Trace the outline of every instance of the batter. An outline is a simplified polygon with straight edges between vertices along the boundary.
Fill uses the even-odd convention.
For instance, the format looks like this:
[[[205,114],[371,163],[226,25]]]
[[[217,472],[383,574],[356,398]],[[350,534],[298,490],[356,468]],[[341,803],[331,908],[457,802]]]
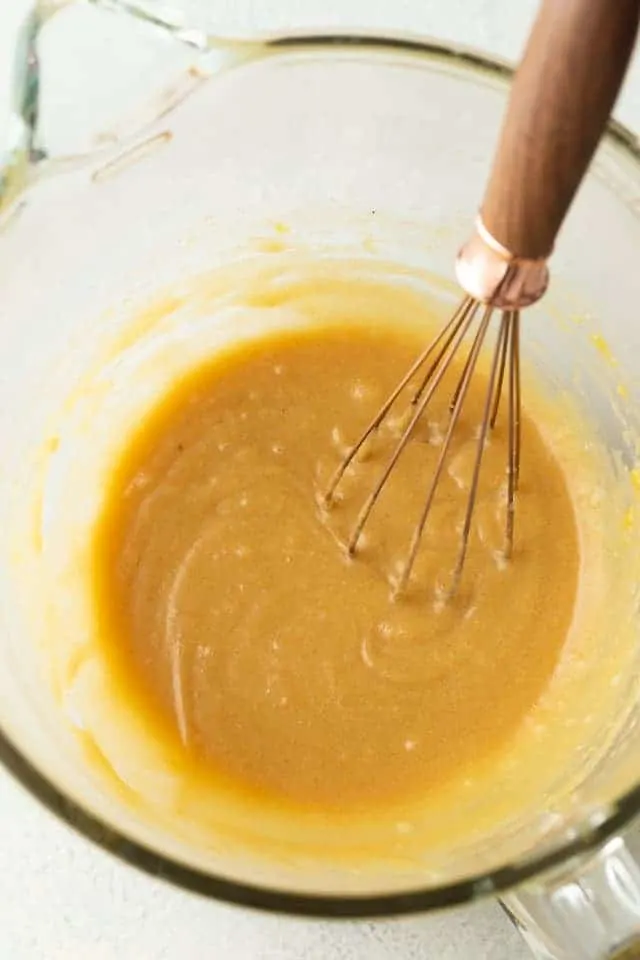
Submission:
[[[466,502],[486,381],[481,371],[474,380],[406,597],[392,603],[389,588],[405,555],[439,453],[451,390],[444,387],[394,473],[372,517],[355,561],[341,547],[402,426],[402,407],[343,483],[343,497],[328,514],[319,497],[343,455],[414,358],[431,332],[384,322],[393,312],[382,298],[375,323],[342,322],[279,333],[227,351],[177,382],[136,431],[112,475],[93,547],[94,595],[102,647],[113,677],[128,693],[157,739],[178,746],[186,768],[201,769],[239,795],[315,810],[376,810],[420,799],[498,756],[542,696],[554,672],[573,617],[580,557],[573,507],[563,473],[531,419],[525,414],[522,427],[523,457],[513,561],[503,561],[506,443],[504,412],[486,450],[472,536],[461,589],[450,604],[440,600],[459,542],[458,527]]]

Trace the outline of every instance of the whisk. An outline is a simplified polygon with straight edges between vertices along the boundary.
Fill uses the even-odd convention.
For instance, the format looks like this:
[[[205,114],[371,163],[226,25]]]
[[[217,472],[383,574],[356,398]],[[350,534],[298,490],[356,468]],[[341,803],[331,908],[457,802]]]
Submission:
[[[465,400],[495,313],[500,313],[458,551],[448,595],[458,588],[468,548],[485,444],[498,416],[502,392],[507,388],[507,479],[504,554],[508,558],[512,555],[521,453],[520,311],[539,300],[547,289],[549,277],[547,262],[557,235],[602,134],[623,79],[633,49],[640,13],[640,0],[543,0],[515,80],[475,233],[460,252],[456,264],[457,279],[466,295],[450,320],[417,359],[338,466],[324,497],[330,507],[348,468],[406,390],[413,389],[408,423],[359,513],[348,541],[348,553],[355,555],[364,528],[385,485],[455,358],[462,361],[460,376],[449,405],[449,423],[395,589],[395,595],[407,588]]]

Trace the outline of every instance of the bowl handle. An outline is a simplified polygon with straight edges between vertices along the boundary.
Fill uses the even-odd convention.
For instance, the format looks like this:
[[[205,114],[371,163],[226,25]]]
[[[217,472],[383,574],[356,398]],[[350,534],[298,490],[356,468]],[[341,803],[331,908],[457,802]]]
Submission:
[[[579,863],[568,872],[566,866],[562,871],[534,881],[529,885],[503,898],[502,905],[520,932],[538,960],[640,960],[640,865],[622,836],[609,840],[591,859]]]

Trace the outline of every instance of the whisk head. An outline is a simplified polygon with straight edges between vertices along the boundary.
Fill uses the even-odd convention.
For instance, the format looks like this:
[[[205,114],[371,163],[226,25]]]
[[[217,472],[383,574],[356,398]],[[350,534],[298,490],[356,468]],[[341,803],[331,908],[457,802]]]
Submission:
[[[520,307],[535,302],[545,291],[548,278],[545,261],[524,261],[513,257],[492,239],[480,221],[477,233],[461,253],[458,262],[458,276],[467,294],[449,321],[420,355],[398,384],[335,471],[324,497],[327,507],[333,503],[343,478],[369,438],[379,429],[404,391],[411,390],[409,418],[374,486],[361,508],[347,542],[347,548],[351,557],[356,554],[365,526],[393,470],[447,374],[463,360],[459,377],[449,403],[449,417],[434,471],[427,489],[423,508],[413,532],[394,590],[394,596],[404,591],[409,581],[452,444],[452,440],[483,348],[493,327],[496,331],[472,468],[471,481],[460,534],[460,541],[447,594],[452,595],[457,590],[467,555],[484,451],[499,414],[502,396],[506,391],[507,442],[506,467],[506,506],[503,555],[508,559],[513,552],[516,500],[520,471],[521,440]],[[492,322],[497,313],[499,323]]]
[[[365,526],[391,474],[449,369],[462,352],[464,343],[469,341],[469,349],[449,404],[449,420],[434,471],[427,490],[424,506],[413,533],[394,593],[401,593],[407,586],[452,443],[452,439],[484,344],[489,334],[494,308],[482,305],[471,297],[465,297],[451,319],[421,354],[390,395],[335,471],[325,495],[326,504],[331,505],[344,475],[371,435],[379,429],[406,388],[415,383],[410,401],[411,415],[376,483],[363,504],[347,543],[348,553],[353,556],[356,552]],[[484,449],[489,432],[495,426],[506,382],[508,416],[507,495],[504,553],[508,559],[513,549],[515,502],[519,476],[521,435],[520,424],[521,397],[519,351],[520,311],[502,311],[496,336],[472,472],[472,476],[450,591],[457,589],[467,553]]]

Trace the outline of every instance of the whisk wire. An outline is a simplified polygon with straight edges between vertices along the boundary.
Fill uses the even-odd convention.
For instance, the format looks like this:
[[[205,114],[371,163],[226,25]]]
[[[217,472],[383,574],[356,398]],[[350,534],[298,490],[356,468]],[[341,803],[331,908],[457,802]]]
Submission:
[[[473,513],[477,496],[482,462],[491,423],[492,409],[499,405],[500,394],[496,389],[496,385],[501,391],[500,373],[503,372],[502,361],[506,354],[504,348],[511,328],[511,340],[513,344],[513,330],[509,313],[503,313],[495,348],[486,394],[486,398],[479,435],[473,471],[461,537],[461,543],[455,567],[449,592],[454,593],[458,587],[468,548]]]
[[[520,366],[520,314],[517,310],[513,316],[513,334],[512,363],[514,371],[515,389],[515,405],[513,421],[515,426],[515,485],[517,490],[520,474],[521,442],[521,389]]]
[[[348,553],[353,556],[364,527],[391,473],[407,445],[418,422],[421,418],[440,383],[448,370],[449,364],[459,349],[474,321],[479,305],[471,300],[471,309],[463,312],[462,319],[449,343],[448,349],[441,352],[441,357],[444,361],[437,370],[426,391],[418,402],[413,413],[380,477],[373,490],[365,502],[359,514],[352,534],[348,544]]]
[[[469,312],[474,306],[472,297],[466,297],[461,302],[450,320],[419,356],[392,392],[342,461],[332,478],[324,498],[326,504],[330,506],[338,486],[346,471],[366,441],[379,427],[402,392],[444,339],[445,345],[425,377],[420,388],[413,398],[412,403],[417,404],[435,368],[441,361],[443,356],[456,334],[467,319]]]
[[[431,380],[443,359],[447,354],[457,332],[462,324],[469,318],[471,312],[475,318],[477,310],[477,305],[470,297],[463,304],[459,314],[459,320],[455,328],[451,330],[444,343],[424,376],[422,382],[412,398],[411,402],[414,407],[419,402]],[[436,341],[432,341],[431,350],[436,347]],[[449,328],[445,328],[445,334]]]
[[[505,556],[510,559],[513,549],[515,512],[515,499],[519,478],[521,429],[520,406],[519,327],[519,315],[517,311],[510,315],[509,332],[509,418],[508,453],[507,498]]]
[[[453,434],[456,427],[491,319],[493,308],[488,306],[484,311],[479,327],[473,342],[456,391],[456,401],[450,417],[448,427],[431,481],[423,510],[411,540],[408,556],[394,591],[395,597],[404,591],[411,575],[438,485],[448,454]]]
[[[505,371],[509,346],[509,315],[505,311],[502,318],[499,337],[500,363],[497,383],[490,424],[492,430],[495,426],[499,410],[503,388]]]

